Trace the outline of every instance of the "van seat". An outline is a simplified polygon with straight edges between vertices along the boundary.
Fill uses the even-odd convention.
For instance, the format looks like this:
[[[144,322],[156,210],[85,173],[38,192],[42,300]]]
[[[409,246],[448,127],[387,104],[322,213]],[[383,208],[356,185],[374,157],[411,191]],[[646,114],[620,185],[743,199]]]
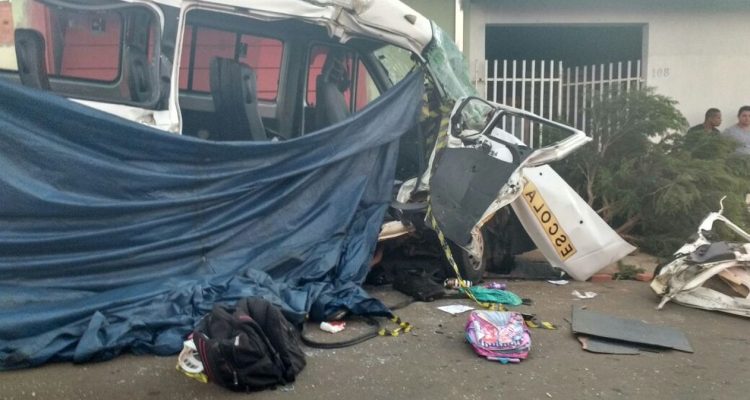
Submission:
[[[210,89],[216,115],[216,120],[221,124],[217,128],[216,133],[212,133],[209,139],[223,141],[242,141],[247,140],[264,141],[269,139],[264,128],[258,107],[255,71],[247,65],[231,59],[217,57],[212,60],[210,66]]]

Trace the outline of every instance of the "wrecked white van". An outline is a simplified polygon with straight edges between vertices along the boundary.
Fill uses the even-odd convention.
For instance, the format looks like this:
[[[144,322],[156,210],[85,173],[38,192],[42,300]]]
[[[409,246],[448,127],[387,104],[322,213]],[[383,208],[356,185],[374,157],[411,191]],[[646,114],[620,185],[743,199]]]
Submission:
[[[461,54],[441,28],[398,0],[90,0],[16,0],[0,4],[9,9],[11,29],[5,29],[0,47],[0,77],[40,90],[51,91],[88,106],[166,131],[213,141],[286,141],[338,123],[359,112],[413,70],[422,69],[425,74],[425,100],[421,122],[402,137],[397,166],[393,210],[381,233],[381,240],[395,238],[423,228],[428,199],[440,230],[461,250],[457,260],[465,279],[479,280],[493,252],[487,248],[505,243],[503,229],[480,230],[501,209],[520,197],[527,183],[524,171],[562,158],[590,140],[583,132],[516,109],[504,107],[475,97]],[[538,222],[539,227],[530,233],[557,267],[575,252],[549,209],[534,217],[545,204],[540,193],[528,203],[524,227]],[[513,134],[522,126],[534,126],[540,148],[530,148]],[[522,204],[513,208],[523,214]]]

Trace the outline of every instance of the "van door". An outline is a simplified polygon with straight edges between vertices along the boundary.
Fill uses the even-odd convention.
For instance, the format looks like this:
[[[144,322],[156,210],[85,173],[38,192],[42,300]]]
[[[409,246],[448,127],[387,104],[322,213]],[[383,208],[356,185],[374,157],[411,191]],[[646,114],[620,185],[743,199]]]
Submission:
[[[458,102],[451,114],[446,145],[436,153],[430,184],[431,203],[433,215],[445,236],[460,246],[469,246],[473,236],[477,236],[478,230],[501,208],[513,201],[521,193],[523,168],[537,166],[563,158],[590,140],[582,131],[540,117],[525,111],[497,105],[475,97],[468,97]],[[534,136],[528,138],[529,142],[544,144],[535,150],[512,133],[523,127],[528,132],[535,132]]]

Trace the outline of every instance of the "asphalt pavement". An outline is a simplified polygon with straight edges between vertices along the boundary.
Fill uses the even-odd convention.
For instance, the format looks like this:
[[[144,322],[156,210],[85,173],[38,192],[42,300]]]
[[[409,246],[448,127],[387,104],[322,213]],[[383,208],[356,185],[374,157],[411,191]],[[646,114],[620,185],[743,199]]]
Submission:
[[[750,393],[750,319],[670,304],[660,311],[654,309],[657,299],[646,283],[634,281],[615,281],[603,283],[574,282],[561,286],[535,281],[509,282],[509,290],[534,301],[533,305],[512,308],[557,324],[558,330],[532,330],[532,350],[528,359],[519,364],[505,365],[484,360],[475,355],[463,337],[467,314],[454,316],[438,310],[437,306],[453,304],[472,305],[470,300],[441,300],[428,303],[414,302],[396,313],[415,326],[412,332],[395,337],[380,337],[355,346],[336,350],[305,349],[308,365],[291,385],[252,394],[237,394],[211,384],[204,384],[190,379],[175,370],[176,357],[162,357],[123,355],[111,361],[79,365],[59,363],[31,369],[0,373],[0,399],[235,399],[239,398],[328,400],[337,399],[654,399],[748,399]],[[616,316],[679,328],[686,334],[695,352],[691,354],[677,351],[645,352],[639,355],[608,355],[585,352],[572,334],[569,323],[573,305]],[[322,332],[312,323],[306,329],[317,340],[342,340],[364,330],[363,322],[350,321],[345,331],[334,335]],[[404,296],[385,286],[370,289],[372,293],[392,306],[405,300]],[[570,292],[576,290],[597,292],[595,299],[577,300]]]

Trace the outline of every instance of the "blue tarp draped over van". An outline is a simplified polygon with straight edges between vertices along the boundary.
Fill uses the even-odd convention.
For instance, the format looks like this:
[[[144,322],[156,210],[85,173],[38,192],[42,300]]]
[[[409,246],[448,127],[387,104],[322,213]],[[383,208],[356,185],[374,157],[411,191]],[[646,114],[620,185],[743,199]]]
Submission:
[[[279,142],[210,142],[163,132],[102,113],[55,96],[0,82],[0,369],[20,368],[57,360],[85,361],[107,359],[127,349],[135,353],[174,354],[181,349],[183,339],[215,302],[232,303],[245,296],[261,296],[280,306],[291,321],[301,322],[306,314],[317,320],[343,307],[359,314],[386,314],[388,309],[361,289],[387,206],[391,199],[399,136],[415,125],[422,100],[423,77],[415,72],[359,113],[341,124],[296,139]]]

